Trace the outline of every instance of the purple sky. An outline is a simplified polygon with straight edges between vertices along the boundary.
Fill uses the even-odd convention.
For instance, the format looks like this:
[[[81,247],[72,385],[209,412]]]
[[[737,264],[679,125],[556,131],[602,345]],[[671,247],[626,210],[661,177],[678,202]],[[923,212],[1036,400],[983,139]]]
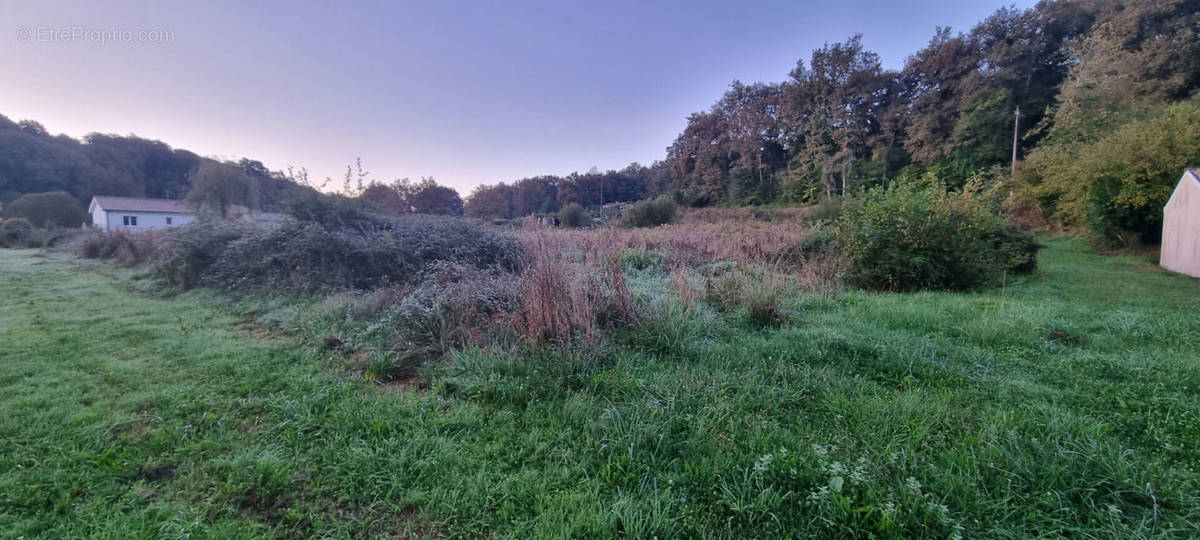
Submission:
[[[647,164],[662,157],[690,113],[708,108],[732,81],[779,81],[814,48],[862,32],[866,46],[880,54],[886,67],[897,68],[943,24],[964,31],[1005,3],[954,0],[805,2],[617,2],[300,2],[233,1],[83,2],[1,0],[0,115],[40,120],[52,132],[79,136],[94,131],[139,135],[217,158],[257,158],[273,169],[307,166],[313,178],[340,177],[357,156],[378,179],[430,176],[467,194],[473,186],[540,174],[615,168],[637,161]],[[128,30],[107,44],[92,30]],[[170,31],[167,39],[139,35],[143,31]]]

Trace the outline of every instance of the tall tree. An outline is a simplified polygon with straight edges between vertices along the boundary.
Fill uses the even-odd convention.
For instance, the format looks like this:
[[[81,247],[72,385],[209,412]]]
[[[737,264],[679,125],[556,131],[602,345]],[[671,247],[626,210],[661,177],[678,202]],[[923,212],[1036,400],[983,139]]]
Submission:
[[[1156,104],[1186,97],[1200,87],[1200,0],[1145,0],[1136,2],[1103,2],[1087,32],[1068,41],[1072,66],[1067,80],[1057,98],[1059,102],[1054,118],[1053,138],[1061,142],[1092,142],[1111,129],[1129,120],[1153,114]]]
[[[191,188],[186,198],[187,202],[202,212],[208,212],[226,218],[232,206],[237,205],[253,210],[257,208],[257,184],[252,178],[234,166],[204,159],[191,175]]]
[[[698,204],[720,204],[726,201],[728,189],[727,177],[737,157],[728,143],[729,131],[726,119],[720,113],[711,111],[691,114],[683,131],[668,149],[667,162],[676,187],[692,194],[696,197]]]
[[[507,219],[512,217],[513,195],[513,188],[502,182],[493,186],[481,185],[476,187],[468,198],[464,205],[464,214],[469,217],[484,219]]]
[[[909,59],[901,75],[909,111],[907,116],[904,147],[916,161],[931,162],[947,155],[953,147],[952,137],[959,111],[981,85],[981,78],[978,71],[982,60],[976,44],[964,36],[952,36],[949,27],[939,27],[928,45]]]
[[[390,215],[398,215],[412,213],[412,208],[407,199],[408,191],[406,184],[400,181],[390,184],[386,184],[379,182],[372,182],[367,185],[359,197],[370,202],[380,212]]]
[[[886,104],[889,77],[882,69],[878,55],[863,48],[859,34],[844,42],[827,45],[813,52],[808,68],[800,61],[790,75],[790,80],[784,88],[788,140],[794,149],[792,164],[805,172],[818,172],[827,197],[839,194],[847,187],[849,177],[856,162],[870,158],[875,137],[879,134],[879,114]]]
[[[514,216],[527,216],[539,213],[550,213],[557,212],[559,205],[557,198],[557,186],[561,183],[561,179],[555,176],[538,176],[517,181],[514,185]]]
[[[735,181],[731,183],[730,202],[737,204],[750,204],[768,202],[773,198],[777,185],[776,172],[786,163],[786,154],[783,142],[781,119],[781,109],[783,94],[781,85],[760,83],[748,85],[735,81],[713,110],[722,115],[729,133],[727,141],[734,156],[730,177]],[[732,174],[734,170],[739,170],[741,174]]]
[[[408,199],[414,212],[420,214],[451,215],[458,216],[463,214],[463,201],[454,189],[438,185],[433,178],[423,178],[419,183],[415,184],[412,193]]]

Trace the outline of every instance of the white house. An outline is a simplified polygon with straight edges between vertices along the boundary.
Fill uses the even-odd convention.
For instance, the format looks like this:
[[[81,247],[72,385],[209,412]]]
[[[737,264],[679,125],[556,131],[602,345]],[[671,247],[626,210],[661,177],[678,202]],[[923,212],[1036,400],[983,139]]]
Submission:
[[[93,226],[104,229],[157,229],[184,225],[196,220],[196,213],[189,207],[176,200],[101,196],[94,196],[89,206]],[[284,220],[284,214],[252,211],[241,205],[229,205],[227,214],[228,219],[245,221],[259,226],[268,228],[276,226]]]
[[[1200,277],[1200,169],[1186,170],[1164,209],[1164,222],[1160,256],[1160,265],[1167,269],[1194,277]]]
[[[104,229],[154,229],[172,227],[187,224],[195,219],[195,213],[176,200],[101,196],[94,196],[89,206],[93,226]]]

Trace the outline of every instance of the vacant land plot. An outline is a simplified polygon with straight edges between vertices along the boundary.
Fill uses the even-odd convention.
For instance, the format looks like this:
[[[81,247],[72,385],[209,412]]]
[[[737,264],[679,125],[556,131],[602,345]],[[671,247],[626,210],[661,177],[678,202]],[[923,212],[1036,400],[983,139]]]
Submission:
[[[426,372],[429,387],[374,384],[347,376],[327,350],[247,326],[229,301],[199,291],[167,300],[136,294],[137,274],[29,250],[0,252],[0,531],[10,536],[404,536],[744,536],[767,535],[990,537],[1071,536],[1200,536],[1200,285],[1136,258],[1095,256],[1074,241],[1056,241],[1042,254],[1039,274],[979,294],[804,293],[783,302],[789,324],[779,328],[753,328],[735,314],[586,353],[473,348]]]

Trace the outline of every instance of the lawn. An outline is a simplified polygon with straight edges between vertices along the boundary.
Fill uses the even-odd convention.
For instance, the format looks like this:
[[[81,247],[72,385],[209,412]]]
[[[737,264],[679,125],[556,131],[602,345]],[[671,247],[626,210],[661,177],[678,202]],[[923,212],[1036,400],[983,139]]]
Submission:
[[[1200,284],[1135,257],[1098,257],[1077,240],[1050,240],[1037,274],[978,293],[877,294],[851,291],[791,296],[783,304],[789,325],[758,330],[734,312],[705,323],[631,332],[594,351],[473,347],[424,372],[427,385],[383,385],[348,375],[336,351],[246,322],[246,305],[202,290],[170,298],[152,296],[140,273],[35,250],[0,250],[0,537],[218,537],[369,536],[640,537],[862,536],[899,537],[1197,537],[1200,527]]]

